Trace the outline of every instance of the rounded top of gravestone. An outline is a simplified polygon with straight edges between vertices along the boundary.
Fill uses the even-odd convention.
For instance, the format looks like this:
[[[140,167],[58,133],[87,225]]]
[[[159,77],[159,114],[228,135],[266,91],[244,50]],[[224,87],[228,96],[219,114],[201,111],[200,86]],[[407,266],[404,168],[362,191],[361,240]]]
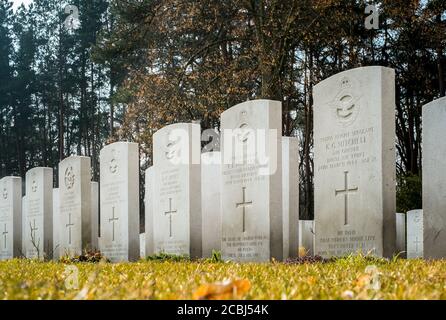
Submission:
[[[257,100],[252,100],[241,103],[234,106],[224,111],[221,115],[222,117],[226,116],[230,116],[232,117],[234,113],[238,113],[238,117],[242,119],[243,117],[247,117],[248,115],[244,113],[243,114],[243,109],[252,108],[261,108],[259,107],[267,108],[276,106],[277,107],[281,107],[281,102],[279,101],[263,99],[255,99]]]
[[[201,154],[201,163],[205,165],[221,165],[222,153],[218,151],[213,151],[211,152],[206,152]]]
[[[423,209],[413,209],[415,210],[411,210],[407,212],[407,215],[414,214],[421,214],[419,213],[423,214]]]
[[[441,98],[434,100],[428,103],[423,106],[423,111],[428,109],[435,108],[444,108],[446,111],[446,97],[441,97]]]
[[[26,175],[33,174],[35,174],[42,171],[51,171],[52,173],[53,169],[52,168],[46,167],[35,167],[31,169],[29,169],[26,173]]]
[[[155,132],[153,136],[154,138],[159,136],[162,135],[166,135],[166,131],[168,133],[169,131],[181,129],[186,131],[187,133],[190,128],[200,126],[199,124],[195,123],[175,123],[163,127]]]
[[[0,183],[9,181],[14,180],[21,180],[21,177],[11,176],[6,176],[2,178],[0,178]]]
[[[85,165],[90,166],[91,164],[91,159],[90,157],[82,156],[71,156],[69,157],[68,157],[59,162],[59,168],[61,168],[68,167],[74,165]],[[66,169],[67,168],[63,169],[66,170]]]
[[[101,155],[103,152],[107,152],[109,150],[119,149],[122,150],[122,149],[127,147],[131,148],[133,147],[138,149],[139,148],[139,144],[138,143],[122,141],[118,141],[107,145],[102,148],[101,151]]]
[[[315,92],[319,90],[327,85],[327,83],[330,84],[334,82],[338,82],[338,79],[341,77],[340,86],[345,88],[351,85],[351,83],[349,80],[349,76],[354,75],[361,75],[365,77],[369,74],[375,72],[390,72],[395,73],[394,69],[386,67],[380,66],[368,66],[364,67],[360,67],[344,71],[333,75],[325,79],[314,86],[313,90]]]

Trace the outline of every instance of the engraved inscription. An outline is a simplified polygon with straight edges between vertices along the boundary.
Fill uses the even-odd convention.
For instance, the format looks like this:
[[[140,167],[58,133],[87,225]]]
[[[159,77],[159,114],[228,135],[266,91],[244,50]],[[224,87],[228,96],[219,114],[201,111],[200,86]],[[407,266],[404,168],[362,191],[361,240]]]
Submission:
[[[367,146],[373,142],[375,131],[373,127],[362,129],[358,129],[324,137],[319,140],[324,149],[326,156],[316,169],[320,172],[330,170],[337,170],[341,168],[350,168],[377,162],[377,157],[370,152]]]

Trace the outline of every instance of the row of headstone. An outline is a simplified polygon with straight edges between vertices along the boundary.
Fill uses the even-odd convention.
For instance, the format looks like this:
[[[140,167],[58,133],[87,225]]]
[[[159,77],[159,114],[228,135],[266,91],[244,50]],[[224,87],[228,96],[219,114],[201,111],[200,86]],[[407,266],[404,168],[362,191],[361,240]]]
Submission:
[[[0,189],[1,193],[0,200],[0,260],[10,259],[19,256],[22,249],[22,207],[22,201],[21,196],[22,188],[21,179],[16,177],[6,177],[0,180]]]
[[[213,251],[221,251],[224,259],[242,261],[266,261],[271,258],[282,259],[298,253],[298,145],[295,138],[283,138],[284,146],[282,150],[282,137],[277,138],[277,133],[281,127],[281,103],[266,100],[249,102],[238,105],[222,114],[222,130],[233,130],[223,136],[222,152],[211,152],[200,154],[201,138],[200,126],[196,124],[178,124],[167,126],[154,134],[154,166],[146,170],[146,249],[145,255],[160,253],[182,255],[189,255],[193,257],[210,256]],[[274,174],[262,173],[260,169],[269,169],[264,165],[259,165],[259,155],[254,151],[249,150],[248,145],[263,142],[262,150],[274,150],[276,155],[267,155],[275,161]],[[231,154],[231,142],[226,149],[224,138],[233,140],[243,152]],[[267,129],[273,129],[275,134],[262,140],[255,135]],[[268,116],[259,117],[259,112]],[[272,128],[266,126],[273,124]]]
[[[423,121],[423,180],[422,184],[423,196],[423,210],[414,210],[410,211],[406,214],[397,213],[396,217],[397,229],[397,250],[409,259],[414,258],[437,259],[446,257],[446,161],[446,144],[442,141],[444,129],[446,128],[446,98],[441,98],[430,103],[424,106],[422,115]]]
[[[397,252],[400,257],[411,259],[422,258],[424,257],[423,248],[424,236],[423,227],[423,210],[413,210],[406,213],[408,214],[400,213],[396,213],[397,246]]]
[[[90,159],[85,157],[69,157],[59,164],[59,182],[60,188],[53,190],[53,170],[49,168],[33,168],[26,173],[26,195],[22,197],[21,179],[16,177],[6,177],[0,180],[2,195],[0,202],[0,222],[3,226],[2,235],[2,249],[0,253],[1,259],[24,256],[30,258],[58,258],[64,255],[75,255],[80,254],[86,249],[94,249],[98,248],[97,240],[98,236],[98,184],[90,181]]]
[[[164,253],[196,257],[209,256],[213,250],[220,250],[225,260],[254,262],[285,259],[297,255],[299,245],[298,202],[298,145],[296,139],[282,137],[282,110],[280,101],[256,100],[239,104],[221,114],[221,151],[201,155],[201,130],[199,125],[187,123],[169,125],[156,132],[153,138],[153,167],[146,170],[144,255]],[[394,70],[382,67],[366,67],[340,73],[318,84],[314,89],[314,192],[315,218],[312,234],[314,253],[324,257],[340,256],[360,252],[389,257],[400,249],[401,243],[397,230],[398,221],[395,217],[395,89]],[[26,174],[26,197],[23,203],[25,215],[21,215],[20,191],[11,186],[3,187],[3,199],[0,203],[3,247],[8,247],[8,236],[14,226],[14,236],[22,239],[27,258],[58,250],[58,254],[76,254],[96,244],[94,208],[89,170],[90,160],[84,157],[70,157],[59,164],[59,191],[52,190],[52,169],[35,167]],[[140,257],[139,214],[139,152],[137,143],[118,142],[104,147],[100,154],[100,236],[98,247],[111,261],[133,261]],[[446,123],[446,98],[425,106],[423,113],[424,129],[423,184],[424,212],[422,233],[418,235],[422,255],[433,258],[446,256],[445,233],[446,147],[438,143]],[[53,232],[53,224],[60,226],[57,235]],[[19,195],[10,200],[9,193]],[[53,204],[53,192],[58,195]]]

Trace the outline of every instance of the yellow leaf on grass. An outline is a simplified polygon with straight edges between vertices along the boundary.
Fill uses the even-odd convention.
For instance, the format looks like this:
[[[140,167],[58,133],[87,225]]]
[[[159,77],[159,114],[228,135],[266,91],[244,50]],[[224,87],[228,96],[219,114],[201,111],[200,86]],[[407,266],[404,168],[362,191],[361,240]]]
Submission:
[[[221,282],[210,284],[201,285],[193,294],[193,300],[219,300],[240,299],[250,290],[251,284],[249,280],[243,279],[245,280],[233,280],[235,281],[228,280]]]
[[[307,249],[306,251],[305,247],[300,246],[298,250],[298,256],[301,258],[305,257],[306,255],[307,257]]]

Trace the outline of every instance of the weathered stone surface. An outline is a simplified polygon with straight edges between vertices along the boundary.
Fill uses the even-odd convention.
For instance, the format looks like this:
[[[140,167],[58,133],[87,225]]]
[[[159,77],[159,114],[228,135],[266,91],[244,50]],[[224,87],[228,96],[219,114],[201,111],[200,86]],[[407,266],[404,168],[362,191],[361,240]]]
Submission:
[[[154,176],[153,167],[149,167],[145,172],[145,255],[150,256],[154,255],[155,251],[154,238],[154,227],[155,229],[153,218],[154,194]]]
[[[396,198],[395,139],[395,75],[394,70],[382,67],[364,67],[337,74],[315,86],[314,91],[314,160],[315,220],[316,238],[315,246],[316,254],[326,258],[360,252],[389,257],[394,255],[396,234],[395,221]]]
[[[406,241],[406,214],[404,213],[396,213],[396,252],[399,256],[400,258],[404,258],[407,256]]]
[[[407,258],[410,259],[423,258],[423,210],[412,210],[407,213]]]
[[[60,254],[66,256],[74,256],[82,254],[84,250],[92,248],[92,240],[91,187],[91,159],[88,157],[72,156],[65,159],[59,163],[59,221],[58,238],[60,245]]]
[[[59,188],[54,188],[53,191],[53,259],[55,260],[59,260],[61,256],[60,251],[60,242],[59,238],[60,228],[61,223],[60,220],[60,205]]]
[[[428,259],[435,259],[446,258],[446,143],[444,143],[446,123],[446,97],[427,104],[423,108],[423,202],[424,224],[424,238],[423,245],[424,257]]]
[[[105,147],[101,151],[100,158],[100,249],[103,254],[113,262],[132,261],[138,260],[140,255],[139,244],[139,150],[138,144],[125,142],[116,142]]]
[[[211,257],[213,251],[221,251],[221,231],[222,227],[221,222],[221,152],[208,152],[201,155],[202,200],[202,215],[203,249],[203,257]]]
[[[299,152],[298,139],[291,137],[283,137],[282,142],[282,168],[283,176],[282,180],[283,204],[283,225],[284,259],[291,257],[293,258],[298,256],[299,238]]]
[[[201,140],[200,125],[188,123],[180,123],[167,126],[156,132],[153,137],[154,179],[154,200],[153,209],[154,243],[156,253],[162,252],[170,254],[183,255],[189,255],[193,257],[202,257],[202,227],[201,204],[201,170],[200,166]]]
[[[26,218],[25,233],[22,239],[26,242],[26,258],[52,258],[53,250],[53,170],[50,168],[37,167],[30,170],[26,173]]]
[[[222,168],[222,255],[224,259],[243,262],[265,262],[273,258],[280,261],[283,257],[282,184],[282,110],[280,102],[267,100],[254,100],[237,105],[222,113],[221,118],[223,167]]]
[[[6,260],[21,256],[22,244],[22,182],[20,177],[5,177],[0,180],[0,260]]]
[[[97,250],[99,249],[99,245],[98,241],[99,237],[99,183],[97,182],[91,182],[91,243],[92,249]]]

